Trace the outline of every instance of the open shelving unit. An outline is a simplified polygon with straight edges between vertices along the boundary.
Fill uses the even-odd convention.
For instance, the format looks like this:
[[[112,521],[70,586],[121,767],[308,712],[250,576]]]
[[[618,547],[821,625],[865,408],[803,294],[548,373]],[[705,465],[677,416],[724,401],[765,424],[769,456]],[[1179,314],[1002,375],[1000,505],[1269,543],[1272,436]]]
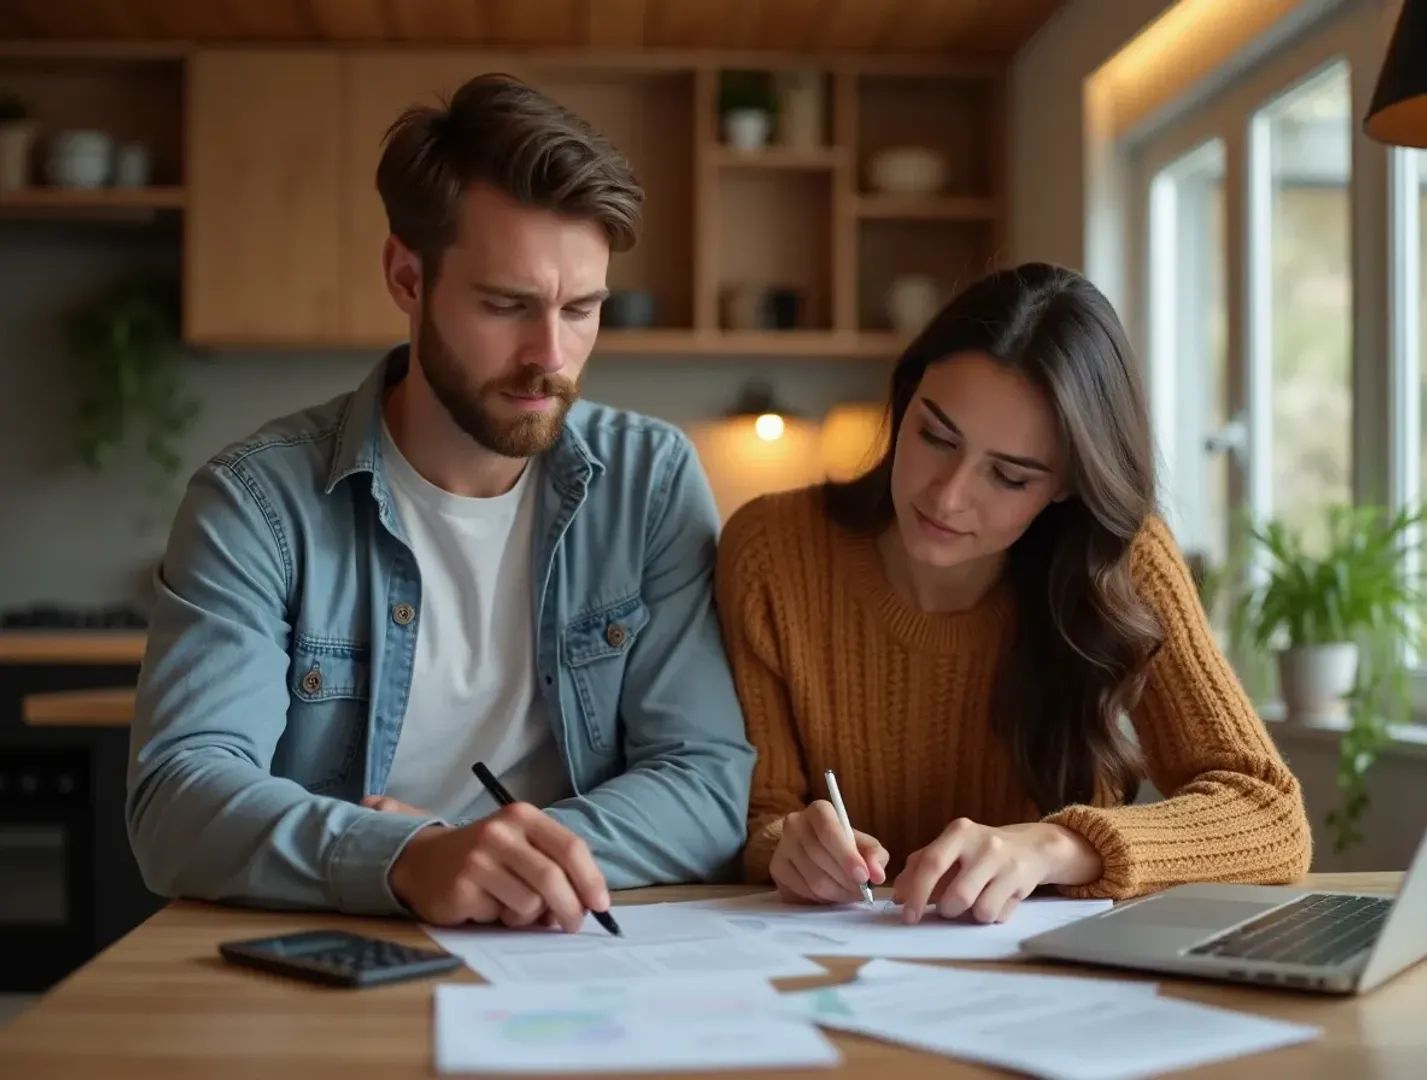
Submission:
[[[900,274],[929,274],[945,295],[994,266],[1002,250],[1007,216],[1003,63],[987,60],[697,52],[504,52],[427,48],[107,47],[91,51],[0,46],[6,85],[31,103],[46,133],[84,126],[147,145],[153,162],[153,188],[79,191],[36,187],[0,194],[0,217],[136,220],[183,216],[185,336],[191,344],[221,348],[372,348],[400,340],[406,330],[380,279],[379,256],[387,224],[371,180],[386,127],[409,104],[434,102],[480,71],[507,71],[524,78],[587,119],[627,155],[647,194],[641,243],[611,260],[609,286],[653,294],[656,320],[649,328],[604,327],[596,347],[601,353],[634,356],[727,355],[826,358],[892,358],[904,343],[885,315],[887,290]],[[723,73],[816,71],[824,93],[821,144],[738,150],[723,142],[717,106]],[[882,149],[902,145],[928,146],[944,157],[949,174],[942,190],[932,195],[890,195],[867,187],[868,162]],[[734,327],[729,293],[780,289],[797,316],[785,329]]]

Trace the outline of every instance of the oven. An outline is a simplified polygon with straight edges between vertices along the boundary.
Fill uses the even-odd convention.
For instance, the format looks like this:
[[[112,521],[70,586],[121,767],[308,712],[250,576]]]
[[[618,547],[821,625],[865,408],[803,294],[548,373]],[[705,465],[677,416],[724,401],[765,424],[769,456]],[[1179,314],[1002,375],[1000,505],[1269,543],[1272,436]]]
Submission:
[[[163,902],[144,887],[128,843],[124,817],[124,795],[128,737],[127,728],[31,728],[22,723],[22,701],[27,693],[134,684],[138,665],[0,664],[0,957],[0,993],[44,990],[156,911]]]

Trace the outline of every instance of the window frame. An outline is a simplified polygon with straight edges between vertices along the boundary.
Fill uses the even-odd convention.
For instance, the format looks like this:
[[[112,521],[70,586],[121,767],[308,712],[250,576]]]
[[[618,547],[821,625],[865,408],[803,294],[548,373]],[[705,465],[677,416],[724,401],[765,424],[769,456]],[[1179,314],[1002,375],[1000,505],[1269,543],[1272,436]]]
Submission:
[[[1150,193],[1155,176],[1196,148],[1216,138],[1224,145],[1229,397],[1227,414],[1246,420],[1246,451],[1230,471],[1230,502],[1264,521],[1272,507],[1272,356],[1270,214],[1271,181],[1264,110],[1340,60],[1349,63],[1352,131],[1349,232],[1352,303],[1352,497],[1356,503],[1384,502],[1395,510],[1427,495],[1410,454],[1420,454],[1422,373],[1401,291],[1406,241],[1402,226],[1407,171],[1402,155],[1366,138],[1360,124],[1372,94],[1385,43],[1381,10],[1367,0],[1343,0],[1266,53],[1233,79],[1213,88],[1196,87],[1186,98],[1121,137],[1117,149],[1126,180],[1124,292],[1133,317],[1128,321],[1153,402],[1157,393],[1153,346]],[[1427,658],[1414,658],[1420,703],[1427,714]]]

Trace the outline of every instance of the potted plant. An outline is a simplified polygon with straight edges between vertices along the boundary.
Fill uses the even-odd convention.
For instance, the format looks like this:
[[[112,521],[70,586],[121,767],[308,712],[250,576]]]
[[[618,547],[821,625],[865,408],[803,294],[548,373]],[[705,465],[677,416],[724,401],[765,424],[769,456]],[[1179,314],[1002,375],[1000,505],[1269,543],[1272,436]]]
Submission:
[[[17,95],[0,90],[0,191],[12,191],[28,186],[33,145],[39,125],[29,114],[28,108]]]
[[[1281,695],[1289,722],[1343,729],[1338,776],[1340,803],[1327,818],[1341,851],[1358,839],[1357,824],[1367,806],[1365,777],[1386,739],[1390,724],[1408,715],[1410,703],[1402,649],[1422,639],[1419,627],[1423,593],[1403,565],[1424,515],[1418,510],[1389,511],[1370,507],[1336,507],[1328,511],[1326,540],[1316,555],[1300,536],[1278,522],[1249,529],[1252,545],[1267,558],[1263,579],[1238,597],[1233,616],[1233,639],[1277,651]]]
[[[95,471],[108,466],[131,435],[138,432],[153,473],[155,494],[164,490],[182,466],[176,444],[199,413],[198,402],[184,392],[179,367],[179,313],[177,284],[167,279],[140,278],[122,282],[71,318],[67,326],[76,399],[74,439],[77,457]]]
[[[1405,510],[1393,516],[1376,507],[1335,507],[1327,513],[1327,539],[1321,555],[1310,553],[1302,538],[1279,522],[1249,529],[1252,541],[1267,557],[1266,578],[1242,596],[1236,611],[1237,638],[1249,637],[1260,648],[1277,648],[1281,693],[1289,719],[1302,723],[1334,725],[1344,719],[1350,694],[1356,685],[1361,646],[1366,635],[1387,633],[1404,640],[1413,633],[1414,614],[1421,594],[1403,574],[1403,559],[1419,515]]]
[[[775,100],[770,78],[766,72],[750,71],[728,71],[723,73],[721,80],[719,104],[725,141],[736,149],[750,151],[762,149],[767,143],[772,128]]]

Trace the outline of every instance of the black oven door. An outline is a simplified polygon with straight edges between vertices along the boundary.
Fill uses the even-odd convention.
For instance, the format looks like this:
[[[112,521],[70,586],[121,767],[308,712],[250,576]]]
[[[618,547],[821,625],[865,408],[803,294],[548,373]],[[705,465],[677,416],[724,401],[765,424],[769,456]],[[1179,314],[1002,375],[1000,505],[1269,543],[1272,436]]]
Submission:
[[[93,953],[95,886],[89,752],[81,747],[0,746],[0,957],[0,991],[43,990],[84,962]]]

